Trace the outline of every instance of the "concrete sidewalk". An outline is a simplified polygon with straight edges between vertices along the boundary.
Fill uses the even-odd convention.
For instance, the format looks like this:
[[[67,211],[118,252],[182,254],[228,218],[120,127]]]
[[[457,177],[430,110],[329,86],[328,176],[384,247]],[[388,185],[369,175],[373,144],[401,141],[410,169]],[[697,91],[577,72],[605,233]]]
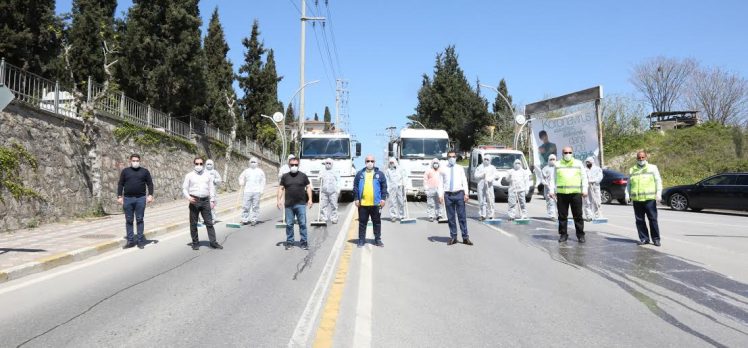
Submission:
[[[125,243],[125,221],[123,213],[103,217],[43,225],[37,228],[21,230],[0,234],[0,283],[23,277],[31,274],[48,270],[59,266],[86,259],[108,251],[121,248]],[[150,240],[157,236],[182,229],[186,230],[189,225],[187,203],[184,199],[146,207],[144,221],[146,238]],[[218,226],[228,221],[223,218],[235,217],[238,213],[241,203],[237,204],[240,192],[219,194],[217,208]],[[270,199],[276,196],[277,184],[266,186],[262,200]]]

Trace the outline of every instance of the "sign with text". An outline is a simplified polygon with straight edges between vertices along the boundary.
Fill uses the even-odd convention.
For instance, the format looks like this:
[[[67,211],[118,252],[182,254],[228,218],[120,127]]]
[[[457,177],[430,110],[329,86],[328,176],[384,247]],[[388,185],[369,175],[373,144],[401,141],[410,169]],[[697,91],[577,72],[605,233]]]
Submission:
[[[584,161],[587,157],[593,156],[599,164],[599,155],[600,151],[598,139],[597,124],[597,119],[594,108],[590,110],[581,111],[557,118],[547,119],[537,119],[532,122],[532,127],[533,139],[536,145],[533,150],[537,154],[536,159],[536,164],[542,168],[547,164],[548,158],[553,153],[559,161],[562,155],[561,151],[564,146],[572,146],[575,158]]]

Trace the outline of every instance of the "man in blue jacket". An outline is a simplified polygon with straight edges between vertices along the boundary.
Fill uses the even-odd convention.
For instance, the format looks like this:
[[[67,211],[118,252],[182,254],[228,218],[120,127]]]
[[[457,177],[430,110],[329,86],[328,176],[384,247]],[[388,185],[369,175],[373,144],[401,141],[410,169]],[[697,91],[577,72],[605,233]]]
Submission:
[[[385,202],[387,198],[387,185],[385,175],[382,171],[375,167],[375,160],[373,155],[367,155],[365,159],[365,169],[363,169],[356,174],[353,185],[354,204],[358,207],[359,225],[359,239],[357,245],[360,249],[365,243],[366,229],[369,218],[371,217],[375,238],[375,245],[379,247],[384,247],[381,238],[381,209],[385,206]]]

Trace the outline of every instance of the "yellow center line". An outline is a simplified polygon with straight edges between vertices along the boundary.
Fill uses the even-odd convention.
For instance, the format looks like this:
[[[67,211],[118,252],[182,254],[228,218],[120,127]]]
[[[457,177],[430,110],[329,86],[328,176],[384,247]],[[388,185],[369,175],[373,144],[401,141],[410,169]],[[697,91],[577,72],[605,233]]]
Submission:
[[[349,272],[349,267],[353,249],[352,244],[348,241],[357,237],[358,227],[357,219],[355,218],[351,224],[348,233],[348,237],[345,242],[345,246],[324,306],[322,314],[313,345],[314,348],[332,347],[337,319],[339,315],[341,302],[347,276]]]

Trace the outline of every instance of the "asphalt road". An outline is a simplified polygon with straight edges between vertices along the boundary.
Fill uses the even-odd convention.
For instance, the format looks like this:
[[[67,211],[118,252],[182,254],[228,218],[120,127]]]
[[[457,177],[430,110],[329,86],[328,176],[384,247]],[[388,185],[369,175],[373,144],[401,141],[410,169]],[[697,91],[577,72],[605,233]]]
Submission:
[[[273,226],[280,213],[269,204],[263,205],[261,225],[239,229],[218,228],[219,238],[226,249],[191,251],[186,230],[167,236],[141,250],[121,251],[0,285],[0,347],[14,347],[250,346],[255,347],[303,346],[369,347],[624,346],[746,346],[748,335],[748,217],[739,214],[674,212],[664,208],[660,212],[663,247],[637,247],[631,206],[606,205],[603,212],[611,219],[608,224],[587,224],[588,242],[580,246],[571,231],[568,243],[558,244],[555,224],[544,217],[544,201],[536,196],[530,206],[531,224],[488,226],[473,219],[478,213],[471,200],[468,228],[475,245],[447,246],[448,226],[420,219],[414,224],[383,223],[384,249],[370,245],[358,250],[349,238],[354,231],[343,217],[355,218],[350,205],[341,205],[341,223],[323,228],[310,228],[310,251],[283,249],[284,231]],[[426,203],[410,203],[410,214],[421,217]],[[498,212],[505,212],[506,203],[500,203]]]

